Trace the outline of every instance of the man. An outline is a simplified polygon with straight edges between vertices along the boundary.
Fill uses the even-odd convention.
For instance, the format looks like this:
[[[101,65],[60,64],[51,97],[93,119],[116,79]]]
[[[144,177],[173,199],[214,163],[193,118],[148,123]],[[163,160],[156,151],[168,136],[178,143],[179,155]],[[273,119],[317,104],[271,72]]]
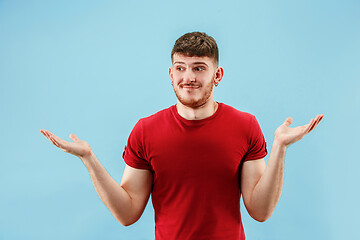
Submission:
[[[294,128],[289,127],[293,120],[289,118],[276,130],[271,152],[267,166],[264,160],[267,152],[265,139],[255,116],[235,109],[227,105],[214,101],[214,89],[222,80],[224,72],[223,68],[218,66],[218,49],[215,40],[204,33],[194,32],[185,34],[177,40],[171,53],[172,65],[169,69],[169,74],[177,99],[176,104],[153,115],[139,120],[130,134],[123,156],[126,165],[120,185],[109,175],[94,155],[88,143],[71,134],[72,142],[64,141],[47,130],[40,130],[52,143],[63,150],[79,157],[88,169],[97,193],[118,221],[125,226],[133,224],[140,218],[151,194],[155,215],[155,240],[188,239],[203,240],[222,239],[226,240],[245,239],[240,213],[240,198],[242,194],[246,209],[255,220],[262,222],[268,219],[272,214],[281,194],[283,181],[285,151],[289,145],[301,139],[318,125],[324,115],[319,115],[308,124]]]

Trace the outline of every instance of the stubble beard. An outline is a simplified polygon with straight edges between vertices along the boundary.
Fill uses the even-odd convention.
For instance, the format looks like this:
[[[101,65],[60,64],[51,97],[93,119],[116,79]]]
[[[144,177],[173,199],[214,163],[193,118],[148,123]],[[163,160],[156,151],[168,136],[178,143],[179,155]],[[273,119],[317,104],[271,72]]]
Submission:
[[[192,99],[187,99],[182,96],[178,88],[181,88],[181,85],[176,87],[174,86],[173,86],[177,99],[184,105],[191,108],[198,108],[202,106],[207,102],[210,97],[213,90],[214,86],[212,82],[209,83],[209,84],[205,86],[205,91],[203,95],[198,99],[190,98]],[[201,85],[200,88],[202,87]]]

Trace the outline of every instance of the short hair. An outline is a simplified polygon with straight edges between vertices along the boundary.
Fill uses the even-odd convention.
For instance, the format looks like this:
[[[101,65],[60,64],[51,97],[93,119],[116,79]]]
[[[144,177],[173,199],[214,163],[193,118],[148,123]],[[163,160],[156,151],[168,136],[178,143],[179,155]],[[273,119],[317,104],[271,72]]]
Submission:
[[[171,55],[171,59],[173,63],[173,56],[176,52],[190,57],[195,56],[202,57],[206,56],[212,58],[217,66],[219,61],[219,56],[217,44],[214,38],[210,36],[203,32],[191,32],[185,34],[177,39],[172,50]]]

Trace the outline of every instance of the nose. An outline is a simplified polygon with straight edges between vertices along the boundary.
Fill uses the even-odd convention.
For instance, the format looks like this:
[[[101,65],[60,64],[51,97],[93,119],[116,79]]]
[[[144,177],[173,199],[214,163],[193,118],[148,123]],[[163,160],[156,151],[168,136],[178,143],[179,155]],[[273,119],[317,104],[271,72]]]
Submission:
[[[197,81],[196,80],[196,76],[194,72],[190,69],[186,69],[185,73],[184,71],[183,79],[185,83],[189,83]]]

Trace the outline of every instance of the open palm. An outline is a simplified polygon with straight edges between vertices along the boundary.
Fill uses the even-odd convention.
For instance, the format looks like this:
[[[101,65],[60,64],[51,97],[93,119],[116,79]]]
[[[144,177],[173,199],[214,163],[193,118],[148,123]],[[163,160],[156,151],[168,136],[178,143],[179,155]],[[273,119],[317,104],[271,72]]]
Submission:
[[[315,119],[311,119],[309,123],[305,125],[292,128],[289,127],[293,120],[291,117],[287,118],[283,124],[276,129],[275,134],[275,139],[280,143],[286,146],[287,146],[300,140],[307,134],[317,127],[317,126],[324,116],[323,114],[319,114],[321,115],[317,115]]]
[[[56,146],[64,151],[79,157],[83,157],[88,156],[92,153],[90,145],[85,141],[81,140],[75,135],[71,133],[69,137],[73,140],[73,142],[69,142],[62,139],[55,135],[49,131],[41,129],[40,132]]]

